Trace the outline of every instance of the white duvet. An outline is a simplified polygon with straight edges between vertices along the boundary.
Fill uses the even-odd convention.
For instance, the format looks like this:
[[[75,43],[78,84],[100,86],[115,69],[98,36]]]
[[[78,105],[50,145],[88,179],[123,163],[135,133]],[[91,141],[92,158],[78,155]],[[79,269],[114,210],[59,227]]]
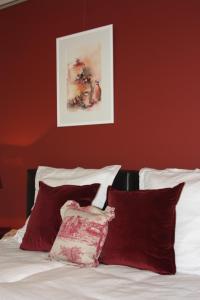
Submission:
[[[23,251],[19,249],[19,245],[14,238],[0,241],[0,300],[60,300],[64,299],[77,300],[114,300],[151,300],[182,300],[186,299],[195,300],[200,300],[200,276],[196,275],[186,275],[180,274],[168,276],[155,274],[147,271],[142,271],[127,267],[119,266],[109,266],[101,265],[96,268],[81,268],[68,263],[68,265],[57,262],[49,261],[47,253]]]

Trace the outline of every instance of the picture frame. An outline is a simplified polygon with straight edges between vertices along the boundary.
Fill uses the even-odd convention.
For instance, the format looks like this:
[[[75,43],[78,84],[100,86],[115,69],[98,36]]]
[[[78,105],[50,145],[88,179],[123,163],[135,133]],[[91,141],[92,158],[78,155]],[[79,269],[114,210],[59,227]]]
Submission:
[[[113,25],[107,25],[102,27],[97,28],[57,38],[56,43],[57,80],[57,127],[85,125],[102,124],[114,123],[113,68]]]

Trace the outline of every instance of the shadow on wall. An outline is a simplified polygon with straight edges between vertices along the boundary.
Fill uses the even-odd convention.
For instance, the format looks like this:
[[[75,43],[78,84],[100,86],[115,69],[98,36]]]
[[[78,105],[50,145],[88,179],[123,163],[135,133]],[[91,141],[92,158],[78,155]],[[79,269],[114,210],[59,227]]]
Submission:
[[[51,128],[49,131],[44,133],[38,138],[35,131],[22,135],[9,135],[5,138],[1,137],[0,152],[0,174],[2,182],[3,187],[0,192],[0,199],[2,200],[0,203],[0,226],[4,226],[19,227],[23,225],[25,219],[26,203],[26,170],[31,167],[36,166],[40,158],[38,157],[39,152],[34,150],[38,147],[37,146],[38,141],[42,141],[43,138],[51,132]],[[7,140],[8,144],[2,143],[2,139]]]

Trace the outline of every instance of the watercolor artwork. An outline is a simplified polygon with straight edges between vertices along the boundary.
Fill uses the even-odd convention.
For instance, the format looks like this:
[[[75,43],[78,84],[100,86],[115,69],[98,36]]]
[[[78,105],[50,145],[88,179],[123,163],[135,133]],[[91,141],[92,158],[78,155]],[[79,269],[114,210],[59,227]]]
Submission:
[[[114,123],[113,108],[113,46],[112,25],[102,27],[63,37],[57,39],[57,127],[68,126]]]

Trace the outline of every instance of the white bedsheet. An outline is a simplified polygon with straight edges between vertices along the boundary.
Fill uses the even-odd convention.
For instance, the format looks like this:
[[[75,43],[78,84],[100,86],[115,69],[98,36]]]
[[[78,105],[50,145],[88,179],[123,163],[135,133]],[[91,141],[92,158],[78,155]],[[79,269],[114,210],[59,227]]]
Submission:
[[[64,299],[77,300],[136,300],[182,300],[186,299],[195,300],[200,300],[200,276],[196,275],[186,275],[180,274],[169,276],[159,275],[146,271],[142,271],[127,267],[119,266],[109,266],[101,265],[96,268],[81,268],[70,264],[66,265],[59,262],[48,261],[48,253],[23,251],[18,248],[19,244],[12,237],[6,241],[0,240],[0,300],[60,300]]]

